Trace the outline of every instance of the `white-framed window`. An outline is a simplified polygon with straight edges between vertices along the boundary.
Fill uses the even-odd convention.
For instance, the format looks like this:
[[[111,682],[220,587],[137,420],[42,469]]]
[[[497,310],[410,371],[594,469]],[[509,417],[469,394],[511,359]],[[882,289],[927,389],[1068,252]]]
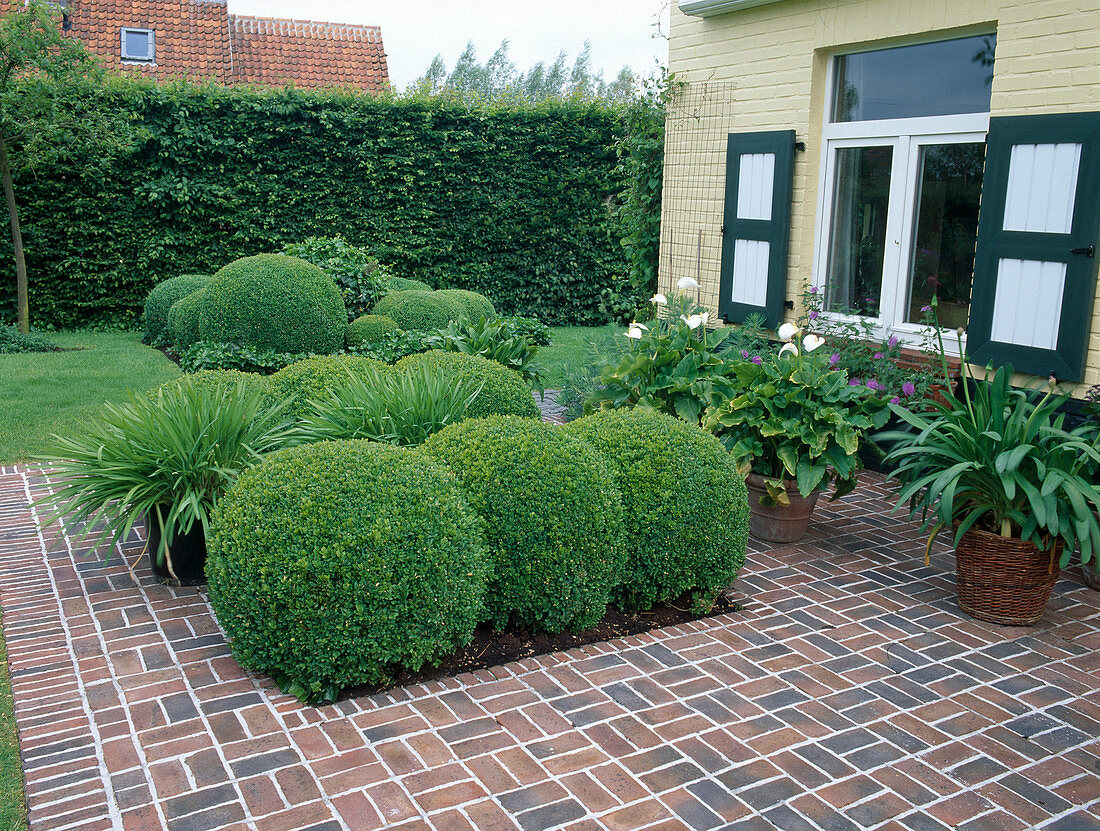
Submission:
[[[830,62],[827,81],[830,92],[824,127],[813,285],[823,292],[829,316],[871,322],[877,335],[897,335],[903,342],[920,343],[926,331],[921,322],[933,295],[938,296],[939,324],[948,329],[967,325],[989,116],[989,97],[995,36],[990,34],[836,55]]]
[[[155,35],[152,29],[124,28],[120,29],[120,36],[121,60],[126,61],[149,63],[155,62]]]

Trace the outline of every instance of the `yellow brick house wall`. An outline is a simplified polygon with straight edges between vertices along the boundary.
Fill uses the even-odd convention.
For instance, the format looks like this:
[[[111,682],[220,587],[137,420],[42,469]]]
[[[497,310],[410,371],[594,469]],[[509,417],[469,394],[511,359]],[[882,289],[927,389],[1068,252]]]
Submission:
[[[997,43],[991,101],[991,115],[1025,115],[1066,112],[1100,111],[1100,0],[785,0],[776,3],[705,18],[686,16],[673,7],[669,59],[671,72],[690,88],[707,83],[724,85],[730,96],[727,128],[676,136],[670,123],[670,152],[666,156],[660,287],[668,291],[684,273],[684,258],[666,257],[664,249],[682,248],[693,238],[701,217],[717,217],[717,226],[708,226],[703,245],[692,248],[691,275],[701,275],[703,303],[716,309],[720,274],[722,187],[691,192],[693,176],[725,176],[725,170],[694,171],[688,161],[702,156],[723,159],[726,133],[793,129],[807,151],[795,154],[787,299],[797,299],[811,279],[814,255],[828,58],[832,55],[870,44],[882,46],[996,31]],[[1100,299],[1096,297],[1085,384],[1100,384]]]

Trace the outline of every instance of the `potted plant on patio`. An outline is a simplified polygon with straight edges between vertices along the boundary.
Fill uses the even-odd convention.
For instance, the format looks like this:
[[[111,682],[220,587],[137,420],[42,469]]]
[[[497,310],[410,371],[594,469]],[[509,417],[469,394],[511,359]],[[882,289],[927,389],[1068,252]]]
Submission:
[[[1055,394],[1053,383],[1043,394],[1012,387],[1012,366],[1004,366],[975,381],[965,366],[961,394],[946,393],[930,415],[918,414],[893,405],[894,412],[914,429],[885,436],[897,443],[886,460],[898,464],[894,476],[901,482],[897,507],[908,504],[910,516],[922,515],[922,529],[932,529],[925,555],[940,530],[954,529],[958,603],[963,612],[982,620],[1007,625],[1032,625],[1040,619],[1058,574],[1078,545],[1086,566],[1100,549],[1100,493],[1093,477],[1100,461],[1095,439],[1086,426],[1066,430],[1065,416],[1058,411],[1068,396]]]
[[[721,439],[739,464],[749,490],[750,530],[756,538],[776,542],[794,542],[804,535],[818,497],[830,484],[834,485],[833,500],[853,490],[862,464],[857,451],[868,431],[882,427],[890,414],[885,401],[864,385],[851,383],[846,372],[832,368],[832,358],[819,349],[826,341],[812,333],[801,339],[801,349],[795,342],[801,330],[789,323],[779,328],[779,337],[787,343],[774,355],[757,355],[733,365],[730,374],[733,390],[730,399],[708,408],[703,424]]]
[[[126,540],[135,526],[144,521],[148,528],[147,548],[155,575],[181,586],[204,581],[205,535],[211,510],[240,473],[283,444],[285,433],[280,407],[264,410],[263,391],[247,384],[246,379],[211,373],[200,380],[188,375],[145,396],[132,395],[125,405],[106,404],[102,417],[75,436],[58,437],[47,460],[53,483],[51,493],[34,504],[47,507],[45,521],[63,520],[67,528],[95,529],[92,543]]]

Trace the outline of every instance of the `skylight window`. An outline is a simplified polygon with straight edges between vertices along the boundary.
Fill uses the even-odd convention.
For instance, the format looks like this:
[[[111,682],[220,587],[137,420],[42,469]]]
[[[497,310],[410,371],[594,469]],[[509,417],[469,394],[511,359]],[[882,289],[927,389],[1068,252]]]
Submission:
[[[121,28],[121,60],[151,63],[155,60],[155,39],[153,30],[130,28]]]

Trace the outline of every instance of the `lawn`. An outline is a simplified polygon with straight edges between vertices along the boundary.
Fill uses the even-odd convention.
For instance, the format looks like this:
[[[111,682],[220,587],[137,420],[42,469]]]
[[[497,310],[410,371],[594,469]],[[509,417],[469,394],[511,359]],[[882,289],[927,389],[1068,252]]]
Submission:
[[[73,432],[88,421],[105,401],[119,402],[127,400],[127,390],[145,391],[178,374],[176,367],[160,353],[142,344],[138,332],[98,332],[84,331],[59,333],[50,339],[68,351],[49,353],[0,354],[0,390],[6,406],[0,409],[0,464],[11,464],[47,450],[51,434]]]
[[[624,327],[612,325],[597,327],[552,327],[552,345],[538,348],[537,360],[548,369],[547,387],[557,389],[568,374],[593,363],[594,354],[610,352],[613,348],[617,337],[625,331]]]

